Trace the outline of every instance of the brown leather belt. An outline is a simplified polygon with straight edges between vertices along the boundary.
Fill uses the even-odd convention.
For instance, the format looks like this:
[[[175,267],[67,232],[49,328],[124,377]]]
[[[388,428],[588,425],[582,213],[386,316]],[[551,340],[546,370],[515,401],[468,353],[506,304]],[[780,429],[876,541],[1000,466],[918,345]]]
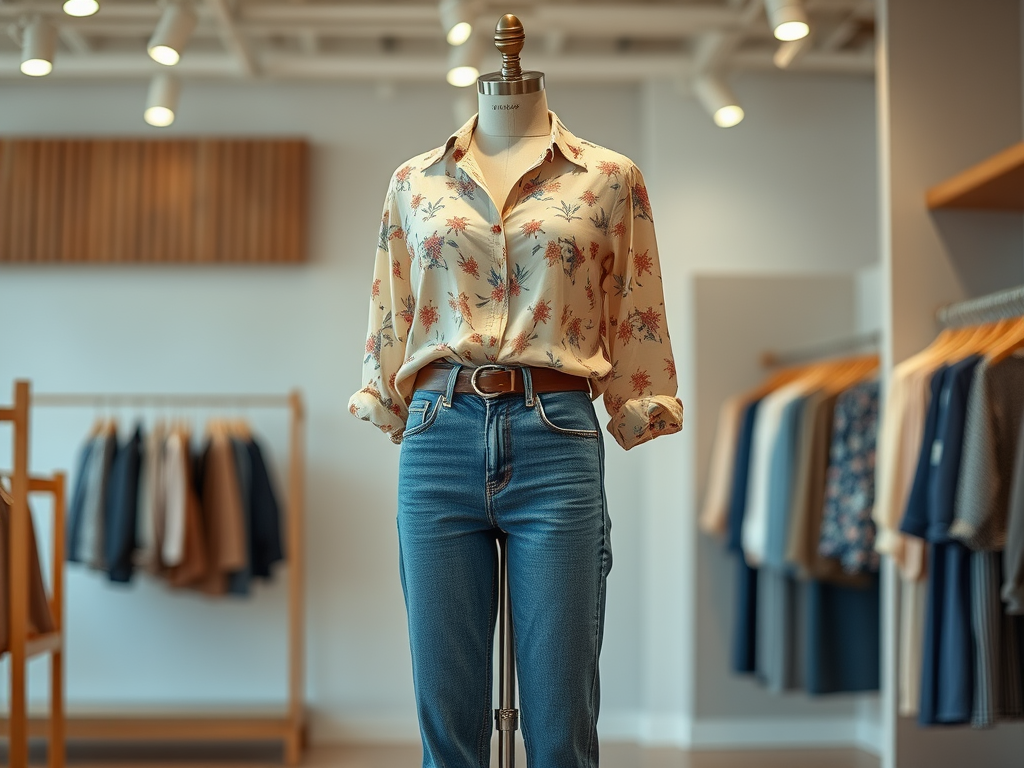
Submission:
[[[475,368],[462,367],[457,376],[454,392],[462,394],[476,394],[487,397],[510,393],[524,393],[522,367],[503,368],[498,366],[486,365]],[[563,391],[581,391],[590,392],[590,386],[587,379],[548,368],[529,367],[533,391],[539,393]],[[419,370],[413,389],[440,392],[446,392],[452,365],[432,363]]]

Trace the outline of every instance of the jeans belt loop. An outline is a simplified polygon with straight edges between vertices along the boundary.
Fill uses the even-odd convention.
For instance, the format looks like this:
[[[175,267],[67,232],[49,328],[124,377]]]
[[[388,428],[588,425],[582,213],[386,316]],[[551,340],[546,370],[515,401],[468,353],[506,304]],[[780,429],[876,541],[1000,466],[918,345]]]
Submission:
[[[534,396],[531,369],[527,366],[523,366],[520,370],[522,375],[525,394],[525,403],[526,407],[531,408],[534,406]]]
[[[441,401],[443,407],[450,408],[453,400],[455,387],[458,376],[462,366],[459,364],[454,364],[449,373],[445,391],[442,396]]]

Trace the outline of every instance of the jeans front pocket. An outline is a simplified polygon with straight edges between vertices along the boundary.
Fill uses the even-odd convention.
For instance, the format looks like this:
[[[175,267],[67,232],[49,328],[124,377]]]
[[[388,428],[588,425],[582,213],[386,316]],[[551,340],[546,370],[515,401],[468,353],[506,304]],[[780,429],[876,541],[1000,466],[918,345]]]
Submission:
[[[403,440],[426,431],[435,421],[441,405],[442,392],[417,391],[414,395],[409,407],[409,413],[405,430],[403,434]]]
[[[535,409],[540,419],[547,428],[557,434],[568,436],[593,439],[599,437],[599,428],[593,406],[587,393],[578,391],[539,393],[535,397]]]

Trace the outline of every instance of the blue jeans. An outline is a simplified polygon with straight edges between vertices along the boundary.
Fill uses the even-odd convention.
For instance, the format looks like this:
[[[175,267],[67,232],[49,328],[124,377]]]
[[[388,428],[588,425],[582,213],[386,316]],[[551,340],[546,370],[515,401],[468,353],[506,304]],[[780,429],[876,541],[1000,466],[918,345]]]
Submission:
[[[398,520],[401,576],[407,609],[416,699],[426,768],[485,768],[489,766],[492,723],[492,646],[497,608],[496,534],[507,532],[510,585],[520,697],[520,725],[531,768],[594,768],[598,765],[599,655],[603,637],[606,577],[611,568],[610,527],[604,494],[604,445],[594,408],[586,392],[533,393],[525,370],[527,392],[486,399],[476,394],[453,394],[454,372],[445,393],[418,390],[413,397],[400,457]]]

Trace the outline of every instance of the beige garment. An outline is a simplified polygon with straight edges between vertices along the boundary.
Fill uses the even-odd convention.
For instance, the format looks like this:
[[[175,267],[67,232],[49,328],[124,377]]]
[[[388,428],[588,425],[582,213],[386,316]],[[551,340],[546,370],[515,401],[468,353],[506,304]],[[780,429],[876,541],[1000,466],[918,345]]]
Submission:
[[[187,443],[183,441],[183,432],[179,429],[171,429],[165,445],[161,470],[164,516],[164,527],[161,548],[161,560],[169,568],[175,568],[181,564],[185,556],[185,540],[187,500],[189,484],[187,480],[189,457],[189,448]]]
[[[30,636],[53,632],[56,628],[44,584],[33,522],[29,511],[29,545],[28,582],[25,586],[28,590],[28,632]],[[10,628],[9,624],[10,610],[11,581],[10,552],[10,529],[12,510],[4,496],[0,493],[0,655],[10,649]]]
[[[787,551],[787,560],[797,566],[800,576],[841,585],[861,587],[871,582],[870,574],[848,574],[837,559],[824,557],[819,552],[820,533],[823,519],[834,412],[838,394],[815,393],[805,406],[797,452],[800,467],[793,490],[795,502]]]
[[[161,546],[162,548],[166,497],[164,490],[163,455],[166,439],[166,429],[162,423],[157,423],[146,437],[140,472],[139,485],[135,563],[137,567],[157,576],[162,569]]]
[[[899,577],[900,605],[899,623],[900,635],[898,650],[899,659],[898,694],[900,715],[913,716],[918,713],[920,694],[923,644],[927,597],[927,582],[908,578],[901,573]]]
[[[182,494],[182,553],[178,563],[168,571],[168,582],[175,587],[201,586],[207,573],[210,561],[199,501],[194,488],[193,475],[189,452],[190,436],[186,430],[174,430],[172,436],[177,435],[179,443],[186,449],[178,453],[176,459],[180,464],[180,471],[183,479]]]
[[[208,594],[220,595],[228,592],[228,574],[244,569],[248,561],[246,530],[243,514],[241,495],[233,449],[229,438],[223,431],[217,431],[212,436],[204,463],[202,498],[203,521],[209,559],[207,574],[201,588]]]
[[[730,502],[740,421],[746,405],[745,399],[741,396],[736,396],[725,401],[720,410],[714,445],[709,468],[708,482],[703,510],[699,522],[700,529],[709,534],[723,536],[727,533]]]

